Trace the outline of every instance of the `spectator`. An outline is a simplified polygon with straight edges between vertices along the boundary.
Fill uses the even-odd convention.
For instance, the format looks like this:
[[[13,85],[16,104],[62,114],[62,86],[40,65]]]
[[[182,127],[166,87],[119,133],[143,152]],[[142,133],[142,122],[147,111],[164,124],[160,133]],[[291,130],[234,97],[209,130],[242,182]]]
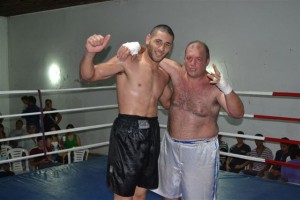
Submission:
[[[32,137],[34,138],[28,138],[23,140],[23,148],[27,149],[29,153],[30,151],[30,150],[37,146],[36,142],[36,138]],[[29,124],[27,128],[27,135],[34,134],[36,133],[36,128],[35,124]]]
[[[36,104],[36,98],[33,96],[29,96],[28,99],[28,107],[23,110],[23,113],[31,113],[40,112],[40,110],[38,106]],[[28,116],[23,116],[24,119],[25,117],[26,122],[26,126],[28,126],[30,124],[34,124],[36,128],[36,132],[39,132],[40,128],[40,116],[38,115],[30,115]]]
[[[26,135],[26,131],[27,130],[23,129],[23,121],[20,119],[19,118],[16,122],[15,127],[16,125],[15,129],[10,132],[9,137],[13,137],[22,136]],[[13,141],[9,141],[11,142],[9,143],[12,148],[15,148],[19,146],[20,145],[23,146],[22,142],[20,140],[20,144],[19,144],[19,140],[11,140]]]
[[[70,132],[67,133],[65,137],[65,141],[63,141],[63,145],[66,149],[78,146],[82,146],[81,145],[80,137],[79,136],[75,134],[70,131]],[[74,128],[73,124],[68,124],[66,128],[66,129],[70,129]]]
[[[28,106],[29,103],[28,96],[23,96],[22,95],[21,100],[23,103],[23,110],[25,110]]]
[[[57,134],[53,134],[55,135],[48,136],[48,143],[50,143],[50,144],[49,148],[50,147],[52,151],[56,151],[60,149],[61,149],[60,142]],[[61,160],[58,158],[58,154],[52,154],[52,159],[55,161]],[[54,126],[50,128],[50,131],[55,131],[57,130],[56,127],[57,126]]]
[[[295,157],[295,156],[292,152],[298,151],[297,150],[299,147],[299,145],[295,144],[290,144],[288,149],[289,155],[286,160],[286,162],[290,161],[296,158]]]
[[[277,151],[275,157],[275,161],[286,162],[286,160],[289,155],[289,144],[287,143],[282,143],[284,142],[280,143],[280,150]],[[281,174],[281,165],[272,165],[269,171],[268,173],[267,171],[265,178],[274,180],[278,180],[280,178]],[[284,137],[283,140],[289,140],[288,138]]]
[[[271,165],[262,162],[248,161],[247,160],[247,164],[249,164],[249,168],[248,170],[244,170],[244,174],[263,177],[265,174],[265,172],[269,170],[270,166]],[[256,148],[251,151],[250,154],[251,157],[255,157],[260,158],[272,160],[273,158],[273,154],[271,150],[262,143],[265,143],[261,140],[255,140]],[[259,133],[254,136],[258,136],[263,137],[263,135]]]
[[[62,118],[61,114],[58,112],[54,112],[56,113],[50,113],[44,114],[43,123],[44,121],[44,127],[46,132],[50,131],[50,130],[53,126],[57,129],[55,130],[60,130],[59,124]],[[43,110],[46,111],[53,111],[57,109],[52,108],[52,100],[50,99],[46,99],[45,102],[45,106]]]
[[[246,160],[244,159],[232,157],[228,157],[226,164],[226,171],[237,173],[238,173],[242,170],[244,170],[245,166],[248,164]],[[238,137],[236,137],[237,143],[230,148],[230,153],[242,155],[247,155],[249,154],[251,150],[250,146],[244,143],[244,138]],[[245,135],[243,131],[238,131],[237,134]]]
[[[50,155],[45,156],[45,155],[43,156],[36,157],[32,159],[30,159],[30,163],[33,168],[36,169],[43,169],[49,167],[51,167],[57,165],[56,162],[53,161]],[[52,150],[46,147],[45,149],[43,138],[42,140],[42,137],[37,137],[37,147],[33,148],[30,152],[30,155],[32,155],[44,153],[44,149],[45,150],[48,152],[50,152]]]
[[[81,144],[80,137],[72,132],[70,131],[64,136],[63,137],[62,144],[63,148],[67,149],[79,146],[81,146]],[[60,155],[62,159],[62,163],[66,163],[67,161],[67,153]],[[74,125],[72,124],[68,124],[66,128],[67,129],[73,129],[74,127]],[[71,157],[73,157],[72,155]]]
[[[3,123],[4,119],[5,118],[0,118],[0,124],[2,124],[3,126],[3,129],[5,133],[9,133],[9,128],[5,126],[4,125]],[[0,116],[2,116],[2,114],[0,111]],[[6,136],[7,136],[7,135],[6,134]]]
[[[6,133],[4,132],[4,128],[3,124],[0,124],[0,139],[2,139],[6,138]],[[7,143],[5,142],[0,142],[0,146],[3,144]]]
[[[297,184],[300,184],[300,169],[298,168],[290,167],[286,166],[282,166],[281,171],[281,176],[283,181],[286,182]],[[287,163],[296,164],[300,165],[300,149],[298,145],[297,146],[297,147],[291,150],[293,151],[289,152],[291,156],[292,160]]]
[[[226,142],[222,141],[222,135],[218,135],[219,149],[220,151],[224,152],[228,152],[228,144]],[[219,169],[222,170],[226,170],[226,162],[227,156],[221,155],[220,156],[220,165]]]

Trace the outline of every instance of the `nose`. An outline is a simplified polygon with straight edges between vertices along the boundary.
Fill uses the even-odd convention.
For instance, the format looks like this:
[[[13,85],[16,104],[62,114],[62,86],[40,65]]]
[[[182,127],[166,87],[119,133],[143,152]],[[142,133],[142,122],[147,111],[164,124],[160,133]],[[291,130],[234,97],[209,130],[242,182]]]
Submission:
[[[166,51],[165,50],[165,46],[163,44],[159,46],[158,50],[162,52]]]

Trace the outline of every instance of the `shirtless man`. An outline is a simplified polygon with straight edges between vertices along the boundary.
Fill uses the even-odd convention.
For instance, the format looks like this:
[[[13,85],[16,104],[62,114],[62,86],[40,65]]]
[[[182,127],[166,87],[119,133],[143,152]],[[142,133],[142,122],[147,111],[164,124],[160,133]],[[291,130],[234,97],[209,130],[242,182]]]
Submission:
[[[214,73],[209,73],[205,70],[210,61],[209,49],[206,44],[200,41],[194,41],[189,43],[185,51],[185,61],[183,65],[165,58],[160,64],[170,75],[173,85],[173,92],[168,119],[168,129],[162,141],[159,163],[159,189],[156,191],[167,199],[177,199],[180,197],[187,200],[203,200],[216,199],[216,195],[218,172],[218,163],[219,159],[218,142],[217,136],[219,131],[217,123],[217,119],[220,109],[223,108],[231,117],[238,118],[242,118],[244,114],[244,108],[241,100],[226,82],[221,74],[215,65],[213,65]]]
[[[107,172],[107,183],[114,193],[114,199],[146,199],[146,193],[147,189],[154,189],[158,187],[158,159],[160,144],[160,132],[157,117],[157,110],[158,102],[161,102],[163,106],[169,106],[162,103],[170,97],[171,93],[168,83],[170,78],[166,72],[159,67],[159,63],[170,51],[173,45],[174,35],[172,29],[166,25],[157,25],[146,37],[146,50],[141,54],[137,55],[137,59],[133,59],[129,58],[124,61],[119,61],[117,57],[114,57],[107,62],[94,65],[93,61],[95,54],[102,51],[105,47],[110,39],[110,35],[103,37],[100,35],[94,35],[88,38],[86,45],[86,53],[81,62],[80,69],[81,78],[86,81],[95,81],[109,78],[115,75],[116,79],[119,110],[119,114],[114,123],[111,131]],[[137,48],[130,46],[131,54],[137,54]]]

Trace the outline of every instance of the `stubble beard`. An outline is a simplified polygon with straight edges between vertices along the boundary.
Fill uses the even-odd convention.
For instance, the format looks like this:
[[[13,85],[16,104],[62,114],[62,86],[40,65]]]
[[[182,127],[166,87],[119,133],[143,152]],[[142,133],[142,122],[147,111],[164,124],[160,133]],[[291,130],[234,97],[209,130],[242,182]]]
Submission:
[[[156,58],[152,55],[154,55],[154,51],[151,45],[147,45],[147,49],[148,55],[153,62],[159,63],[167,56],[165,55],[160,59],[154,59]]]

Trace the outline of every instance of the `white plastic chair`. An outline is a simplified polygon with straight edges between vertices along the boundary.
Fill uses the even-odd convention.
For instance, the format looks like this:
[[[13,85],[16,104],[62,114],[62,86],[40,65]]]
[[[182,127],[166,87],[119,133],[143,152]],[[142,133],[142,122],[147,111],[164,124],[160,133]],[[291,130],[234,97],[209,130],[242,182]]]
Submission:
[[[12,147],[8,145],[1,145],[1,152],[0,156],[3,157],[7,158],[7,154],[8,150],[12,149]]]
[[[26,172],[30,172],[29,167],[28,159],[23,160],[15,161],[9,163],[10,167],[10,171],[12,171],[16,174],[21,174]],[[22,148],[12,148],[7,152],[7,156],[9,159],[18,158],[26,156],[30,155],[29,154],[27,150]]]
[[[72,162],[80,162],[84,160],[87,160],[88,158],[89,150],[87,149],[83,149],[81,150],[77,150],[69,151],[68,154],[68,163],[70,164]],[[72,153],[73,151],[73,155]]]

